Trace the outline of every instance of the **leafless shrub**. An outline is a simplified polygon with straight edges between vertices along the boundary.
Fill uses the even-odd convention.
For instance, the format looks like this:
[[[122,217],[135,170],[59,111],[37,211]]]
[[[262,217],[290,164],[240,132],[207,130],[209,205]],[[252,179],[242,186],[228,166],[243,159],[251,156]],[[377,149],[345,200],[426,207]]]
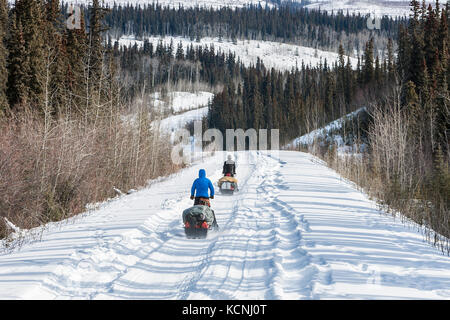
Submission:
[[[0,122],[0,237],[4,238],[10,232],[1,217],[5,217],[21,229],[27,229],[42,225],[50,221],[58,221],[79,213],[85,211],[87,204],[99,202],[115,196],[114,187],[125,191],[135,188],[145,186],[150,179],[166,175],[175,171],[179,168],[166,159],[171,147],[168,137],[162,136],[158,129],[152,128],[148,109],[139,108],[132,121],[124,121],[124,114],[117,109],[102,113],[93,122],[87,121],[82,117],[61,116],[57,119],[47,118],[43,121],[41,116],[29,110],[7,120]]]
[[[302,151],[308,151],[324,160],[343,177],[355,183],[357,187],[377,201],[383,211],[391,212],[405,221],[413,221],[417,223],[424,235],[425,239],[440,249],[444,253],[450,254],[450,215],[448,210],[450,198],[450,179],[449,164],[444,155],[439,156],[436,165],[424,149],[418,147],[411,129],[411,125],[407,110],[401,108],[395,100],[382,106],[372,106],[370,110],[372,121],[367,133],[370,147],[366,152],[360,152],[345,154],[339,154],[337,145],[328,143],[325,139],[317,140],[311,145],[298,149]],[[356,139],[353,146],[353,150],[358,150],[362,142]]]

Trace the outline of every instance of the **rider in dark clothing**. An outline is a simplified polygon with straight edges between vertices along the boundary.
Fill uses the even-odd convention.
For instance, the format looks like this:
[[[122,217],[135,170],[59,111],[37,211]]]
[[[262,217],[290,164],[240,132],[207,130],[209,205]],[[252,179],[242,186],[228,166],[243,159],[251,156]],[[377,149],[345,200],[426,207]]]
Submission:
[[[236,173],[236,167],[235,163],[232,159],[231,155],[228,155],[227,161],[224,162],[223,169],[223,174],[225,175],[230,174],[232,178]]]

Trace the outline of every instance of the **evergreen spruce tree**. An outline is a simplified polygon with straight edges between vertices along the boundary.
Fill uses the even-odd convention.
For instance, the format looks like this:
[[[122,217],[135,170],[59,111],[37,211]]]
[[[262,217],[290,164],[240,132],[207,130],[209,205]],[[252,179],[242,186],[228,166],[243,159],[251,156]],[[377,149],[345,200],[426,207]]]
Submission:
[[[346,81],[347,79],[345,65],[345,59],[344,54],[345,54],[343,46],[340,44],[338,51],[338,64],[336,72],[337,72],[337,82],[336,87],[338,96],[344,97],[346,89],[346,88],[348,84]]]
[[[44,69],[45,73],[44,78],[44,101],[50,113],[55,114],[62,112],[62,109],[66,107],[67,103],[67,94],[65,86],[65,75],[67,66],[69,62],[69,57],[67,56],[65,39],[62,34],[63,29],[61,12],[58,0],[47,0],[45,4],[44,29]]]
[[[7,95],[7,83],[8,79],[7,62],[8,54],[6,46],[6,39],[8,27],[8,7],[7,0],[0,0],[0,117],[9,107]]]
[[[345,95],[345,100],[348,106],[349,104],[350,106],[351,100],[352,100],[354,91],[355,83],[352,67],[350,60],[350,59],[349,55],[347,58],[347,62],[345,72],[345,79],[344,77],[345,89],[344,93]]]
[[[176,55],[176,59],[179,60],[184,60],[184,52],[182,44],[182,42],[180,41],[177,47]]]
[[[45,76],[45,39],[44,37],[45,27],[44,6],[41,0],[17,0],[14,10],[18,30],[23,36],[24,55],[21,59],[25,70],[25,84],[28,100],[27,102],[29,107],[36,108],[41,111],[43,110],[45,98],[44,99]]]
[[[374,63],[373,54],[374,56],[373,38],[371,38],[366,44],[364,52],[363,61],[364,61],[362,73],[363,80],[365,84],[367,84],[371,83],[374,77]]]
[[[411,79],[411,75],[409,66],[411,59],[411,50],[412,50],[411,46],[410,37],[407,29],[401,24],[399,28],[398,50],[398,54],[397,63],[398,73],[400,77],[405,83]]]
[[[12,109],[23,108],[28,102],[28,92],[27,75],[30,71],[28,62],[26,58],[26,54],[25,41],[23,33],[21,21],[16,19],[16,14],[13,12],[10,25],[10,36],[7,43],[8,53],[8,74],[7,93],[9,104]]]
[[[387,50],[387,78],[390,84],[391,83],[395,81],[395,70],[394,66],[395,62],[394,60],[393,43],[392,38],[390,38],[388,39]]]
[[[331,72],[327,72],[325,79],[325,99],[324,106],[325,114],[323,118],[326,121],[333,120],[336,118],[335,113],[335,104],[337,104],[337,102],[335,98],[336,94],[336,81],[333,73]]]
[[[356,71],[356,76],[358,85],[362,85],[364,81],[363,80],[362,71],[361,58],[358,54],[357,66]]]
[[[375,81],[379,89],[381,86],[383,81],[382,70],[380,64],[379,58],[377,54],[375,61],[374,78]]]
[[[428,71],[432,72],[434,69],[437,62],[435,53],[437,49],[436,45],[437,43],[438,30],[439,26],[438,25],[438,21],[435,15],[435,12],[430,3],[428,7],[426,19],[424,22],[424,38],[423,42],[424,48],[424,55],[427,65]],[[432,77],[432,74],[428,75]]]
[[[409,66],[409,71],[410,79],[406,79],[413,81],[417,87],[418,93],[420,97],[422,91],[426,90],[424,82],[425,74],[424,75],[426,63],[422,63],[426,60],[424,52],[424,35],[422,25],[419,19],[419,10],[417,6],[413,6],[413,10],[412,19],[410,22],[410,35],[411,49],[410,53]],[[416,0],[411,2],[417,2]]]
[[[450,122],[449,101],[450,97],[448,89],[446,70],[445,66],[438,62],[436,68],[436,98],[434,104],[433,103],[435,118],[435,130],[433,140],[437,143],[433,146],[435,146],[434,153],[438,147],[442,152],[447,153],[449,146],[449,139],[448,135],[450,131]]]
[[[64,83],[67,91],[67,108],[80,108],[84,101],[83,97],[86,97],[85,74],[84,75],[87,56],[87,41],[84,16],[83,12],[81,12],[80,23],[80,29],[66,29],[64,35],[64,39],[66,54],[69,59],[66,67]]]
[[[99,0],[93,0],[90,10],[89,31],[88,45],[89,51],[88,71],[90,85],[88,95],[90,99],[94,99],[95,103],[99,105],[101,100],[103,76],[104,50],[102,33],[108,29],[104,27],[102,22],[107,10],[100,6]]]

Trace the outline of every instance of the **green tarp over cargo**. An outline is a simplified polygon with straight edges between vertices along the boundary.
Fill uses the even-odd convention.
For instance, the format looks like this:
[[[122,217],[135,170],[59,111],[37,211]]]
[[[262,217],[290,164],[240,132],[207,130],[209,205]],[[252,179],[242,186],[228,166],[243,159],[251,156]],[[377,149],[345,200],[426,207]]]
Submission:
[[[196,205],[183,211],[183,223],[184,223],[189,220],[192,220],[189,218],[194,218],[199,221],[204,219],[205,220],[207,224],[211,226],[215,220],[214,212],[210,208],[210,207],[202,205]]]

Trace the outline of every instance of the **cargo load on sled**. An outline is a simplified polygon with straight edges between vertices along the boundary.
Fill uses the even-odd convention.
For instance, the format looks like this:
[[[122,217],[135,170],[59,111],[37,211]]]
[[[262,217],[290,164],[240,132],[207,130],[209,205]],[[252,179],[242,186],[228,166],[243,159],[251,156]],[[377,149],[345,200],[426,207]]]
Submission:
[[[206,238],[208,230],[218,228],[214,212],[209,206],[205,205],[194,205],[194,206],[184,210],[182,215],[186,236],[189,238]]]
[[[223,177],[218,181],[218,185],[222,193],[233,193],[234,191],[238,191],[238,180],[230,175],[228,175]]]

